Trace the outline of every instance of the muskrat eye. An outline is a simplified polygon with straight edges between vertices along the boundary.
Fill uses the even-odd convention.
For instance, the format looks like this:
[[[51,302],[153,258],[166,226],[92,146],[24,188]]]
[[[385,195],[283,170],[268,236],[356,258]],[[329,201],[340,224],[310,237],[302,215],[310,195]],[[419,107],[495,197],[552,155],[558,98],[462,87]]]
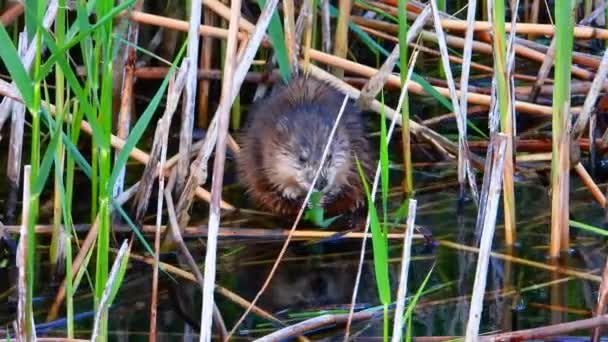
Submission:
[[[308,159],[307,156],[303,155],[300,155],[299,158],[300,163],[304,163],[307,162]]]

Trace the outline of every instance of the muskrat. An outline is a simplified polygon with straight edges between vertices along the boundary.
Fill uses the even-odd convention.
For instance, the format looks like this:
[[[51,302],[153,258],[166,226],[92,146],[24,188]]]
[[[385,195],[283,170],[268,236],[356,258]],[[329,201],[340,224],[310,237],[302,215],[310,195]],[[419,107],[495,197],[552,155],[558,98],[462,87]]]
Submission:
[[[273,91],[271,95],[253,104],[249,112],[249,118],[240,140],[242,148],[237,158],[237,163],[240,181],[245,187],[249,195],[260,207],[280,215],[295,215],[299,210],[313,180],[331,131],[342,106],[344,95],[330,85],[309,76],[295,79]],[[338,126],[315,188],[322,194],[320,203],[328,214],[351,213],[365,207],[365,195],[356,164],[357,157],[368,178],[375,158],[365,135],[365,125],[362,115],[353,102],[349,100]]]

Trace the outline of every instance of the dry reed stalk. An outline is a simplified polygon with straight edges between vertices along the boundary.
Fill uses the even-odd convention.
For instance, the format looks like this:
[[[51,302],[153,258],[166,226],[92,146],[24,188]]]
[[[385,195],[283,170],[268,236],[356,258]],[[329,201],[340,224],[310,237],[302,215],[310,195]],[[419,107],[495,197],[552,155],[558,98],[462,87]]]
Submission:
[[[353,292],[351,297],[351,301],[343,341],[348,341],[352,322],[354,314],[354,310],[359,288],[366,248],[367,240],[367,234],[370,228],[370,216],[368,212],[366,220],[364,231],[365,234],[362,240],[357,273],[353,287]],[[381,166],[381,162],[379,159],[375,172],[371,190],[371,203],[367,203],[367,205],[374,205],[378,187],[380,180]],[[395,115],[391,118],[391,122],[386,137],[386,144],[390,143],[397,122],[401,122],[399,115]],[[408,71],[404,80],[404,84],[408,83],[411,77],[416,60],[419,52],[415,52],[410,59]],[[402,87],[398,101],[396,113],[401,113],[401,108],[405,101],[404,100],[407,96],[407,87]]]
[[[122,87],[118,92],[113,88],[113,97],[118,97],[120,100],[120,108],[118,114],[118,121],[116,125],[116,136],[122,139],[126,140],[128,137],[132,119],[132,112],[134,108],[134,92],[133,90],[135,81],[134,72],[136,61],[136,46],[138,45],[139,27],[138,23],[130,21],[127,34],[127,41],[130,43],[126,45],[125,56],[121,57],[117,62],[124,62],[124,65],[117,65],[115,70],[122,70]],[[114,186],[113,193],[114,198],[121,194],[124,188],[124,182],[126,170],[126,166],[123,166],[119,173]],[[134,10],[141,10],[143,6],[143,0],[137,0],[134,6]],[[115,74],[113,78],[117,79],[120,77]],[[114,159],[118,158],[118,154],[116,154]],[[114,82],[116,87],[118,82]]]
[[[209,120],[209,101],[210,81],[206,79],[202,78],[199,80],[198,91],[198,99],[199,103],[198,110],[198,126],[201,128],[207,127]],[[202,40],[202,44],[199,64],[202,70],[208,70],[212,68],[212,53],[214,44],[214,40],[208,36],[203,36]],[[215,25],[216,19],[215,14],[209,8],[204,8],[203,13],[203,17],[204,23],[211,26]]]
[[[204,281],[198,265],[188,249],[186,244],[184,241],[178,224],[170,188],[168,186],[163,192],[167,202],[167,210],[170,223],[169,225],[172,236],[177,245],[184,256],[195,277],[195,279],[199,286],[202,293],[204,286]],[[213,311],[213,319],[219,331],[219,335],[222,340],[227,336],[227,330],[222,316],[216,304],[214,302]],[[155,257],[155,267],[157,267],[158,261],[157,257]],[[160,231],[160,223],[157,227],[157,232]]]
[[[566,268],[555,265],[551,265],[522,258],[516,257],[501,253],[491,252],[492,257],[502,260],[506,260],[515,263],[548,271],[571,276],[599,283],[601,281],[601,277],[589,273]],[[435,240],[441,245],[446,247],[475,253],[479,253],[479,249],[474,247],[468,246],[445,240]]]
[[[391,53],[386,59],[376,74],[369,78],[368,82],[364,85],[356,102],[363,108],[370,108],[372,103],[383,88],[389,76],[392,72],[396,63],[399,58],[399,53],[400,45],[396,44]],[[408,44],[416,37],[426,21],[431,14],[431,10],[428,5],[425,9],[408,30],[406,38],[406,43]]]
[[[24,169],[23,197],[22,206],[22,223],[20,227],[20,239],[17,251],[18,283],[18,299],[17,322],[17,331],[21,341],[30,341],[35,340],[35,327],[33,319],[33,313],[30,307],[28,310],[26,291],[27,293],[27,241],[28,237],[27,230],[29,216],[30,194],[31,166],[27,164]]]
[[[6,110],[10,112],[6,115],[11,115],[11,123],[9,143],[9,149],[6,174],[9,182],[9,199],[13,197],[15,201],[7,200],[6,207],[7,220],[14,220],[17,198],[17,193],[19,186],[20,176],[22,161],[22,151],[25,117],[25,106],[20,102],[12,100],[7,100],[5,106],[0,105],[0,110]],[[19,52],[22,57],[23,48],[27,41],[27,36],[25,32],[19,34]],[[5,115],[2,112],[0,116]]]
[[[349,30],[348,25],[350,20],[352,7],[352,0],[339,0],[338,19],[336,25],[336,30],[334,40],[334,55],[335,55],[341,58],[346,58],[348,50],[348,34]],[[334,66],[332,73],[339,78],[344,77],[344,71],[338,66]]]
[[[178,193],[182,192],[189,172],[188,168],[190,164],[190,160],[189,156],[192,143],[192,135],[194,119],[194,111],[196,98],[197,76],[197,65],[199,49],[199,34],[198,29],[201,22],[202,0],[192,0],[190,3],[190,18],[188,32],[188,44],[186,56],[189,64],[184,96],[184,107],[181,118],[181,124],[179,146],[179,154],[180,158],[177,165],[176,189]]]
[[[96,341],[99,335],[99,331],[101,324],[102,318],[105,314],[108,308],[110,297],[112,290],[113,285],[117,278],[119,273],[120,266],[124,257],[126,257],[129,252],[131,244],[124,240],[114,262],[109,275],[108,280],[104,288],[102,296],[98,304],[96,313],[95,314],[93,329],[91,335],[91,341]]]
[[[217,240],[220,221],[220,206],[224,172],[224,166],[226,154],[226,144],[231,104],[234,92],[233,87],[237,62],[236,57],[238,38],[238,24],[241,14],[241,0],[232,0],[231,5],[231,12],[229,24],[227,43],[225,53],[224,70],[220,101],[214,121],[217,117],[217,135],[211,192],[211,197],[209,213],[209,231],[207,241],[202,295],[203,301],[201,312],[200,342],[206,342],[211,341],[212,331],[211,332],[213,308],[215,304],[213,295],[215,285],[217,249]]]
[[[322,28],[322,50],[326,53],[330,53],[331,49],[331,30],[330,11],[330,7],[329,0],[321,0],[321,6]]]
[[[294,4],[294,0],[282,0],[283,10],[283,29],[285,38],[285,42],[287,50],[287,57],[289,61],[290,68],[292,72],[297,74],[297,60],[298,62],[297,52],[299,43],[296,40],[295,14]]]
[[[42,22],[43,29],[49,30],[55,19],[58,9],[58,0],[51,0],[49,3]],[[36,45],[36,38],[33,38],[29,44],[26,52],[22,59],[22,63],[25,70],[29,72],[32,66],[36,53],[37,46]],[[0,104],[0,128],[4,127],[4,124],[10,114],[10,110],[5,109],[10,107],[12,101],[11,98],[5,97]],[[15,83],[11,81],[11,86],[15,88]]]
[[[602,208],[605,208],[607,204],[606,199],[602,192],[598,186],[593,180],[580,161],[575,164],[574,168],[583,183],[591,193],[594,198]]]
[[[173,75],[167,90],[167,99],[164,113],[157,127],[150,160],[145,169],[138,188],[137,196],[145,196],[137,203],[136,220],[140,221],[143,217],[144,210],[139,209],[140,205],[146,207],[151,193],[151,186],[154,178],[151,174],[147,176],[146,170],[149,173],[155,172],[158,176],[158,185],[157,206],[155,230],[154,243],[154,262],[152,280],[152,288],[150,310],[150,319],[149,338],[151,342],[156,341],[157,296],[158,292],[158,277],[160,250],[160,227],[162,223],[163,202],[165,187],[165,176],[163,171],[165,167],[170,123],[178,101],[185,83],[187,73],[187,69],[189,64],[186,56],[186,60],[182,62],[182,68],[178,71],[177,75]],[[155,146],[157,150],[159,145],[161,150],[155,153]],[[143,184],[147,182],[147,186]]]
[[[596,317],[604,315],[605,309],[608,302],[608,258],[602,274],[602,280],[599,287],[598,294],[597,303],[594,312],[594,316]],[[600,326],[596,326],[592,331],[591,341],[595,342],[599,341],[600,335]]]
[[[255,305],[270,283],[291,241],[293,233],[296,229],[302,217],[311,195],[321,172],[321,166],[324,165],[327,158],[329,148],[333,140],[334,136],[343,114],[349,97],[346,95],[331,131],[328,137],[327,142],[324,147],[323,153],[319,162],[319,167],[316,171],[310,186],[291,227],[288,235],[268,275],[252,301],[251,306]],[[228,338],[232,336],[249,313],[251,309],[249,307],[239,318],[230,332]]]
[[[589,118],[596,107],[596,103],[603,84],[608,74],[608,48],[604,52],[600,65],[592,83],[590,90],[586,97],[582,110],[575,123],[571,133],[571,137],[573,140],[577,140],[581,138],[584,130],[587,125]]]
[[[417,201],[410,198],[408,208],[407,227],[404,238],[401,262],[401,268],[399,284],[396,301],[397,301],[394,317],[393,332],[391,342],[400,342],[402,334],[403,318],[405,307],[405,303],[407,292],[408,273],[411,259],[411,247],[414,230],[416,210]]]
[[[326,327],[336,326],[336,325],[345,323],[348,318],[348,314],[326,314],[324,315],[312,318],[306,320],[279,330],[255,340],[255,342],[265,342],[284,341],[299,335]],[[362,311],[355,314],[353,320],[358,321],[364,321],[373,319],[376,313],[372,311]]]
[[[488,207],[484,211],[483,226],[475,277],[472,296],[470,306],[469,316],[466,329],[466,336],[465,341],[477,341],[483,305],[483,300],[486,286],[488,267],[494,234],[496,226],[496,219],[502,184],[503,166],[506,157],[506,150],[508,139],[506,135],[500,133],[495,136],[493,150],[494,152],[491,169],[485,172],[492,172],[488,182],[490,182],[486,206]]]
[[[467,142],[466,115],[466,107],[464,110],[461,106],[454,82],[448,57],[447,45],[445,41],[445,36],[442,28],[440,24],[439,11],[435,1],[431,1],[431,5],[435,30],[438,37],[438,41],[441,54],[442,63],[447,82],[452,106],[457,116],[458,138],[458,181],[460,185],[460,199],[464,194],[464,184],[467,178],[474,202],[478,202],[478,193],[474,174],[471,168],[469,157],[470,153]],[[470,54],[472,39],[472,35],[465,44],[465,63],[463,66],[463,76],[460,81],[466,80],[464,89],[468,88],[468,69],[466,65],[467,53],[470,60]],[[460,92],[460,99],[466,100],[467,90]],[[475,1],[473,1],[473,10],[475,6]],[[473,17],[475,12],[472,12]]]
[[[309,51],[312,46],[313,24],[313,13],[315,13],[314,8],[315,4],[314,4],[313,0],[305,0],[302,5],[299,20],[302,19],[304,22],[303,54],[305,65],[309,65],[310,61]],[[295,70],[299,70],[298,64],[298,60],[296,60],[296,63],[293,68]],[[304,69],[304,74],[308,73],[307,69],[308,68]]]
[[[156,177],[163,178],[165,173],[161,171],[166,169],[166,165],[164,161],[163,152],[166,148],[169,132],[170,125],[184,87],[190,64],[187,56],[182,63],[182,65],[170,83],[167,92],[167,98],[164,113],[158,123],[155,133],[153,145],[147,162],[144,169],[135,199],[135,220],[140,223],[143,219],[148,206],[153,184]],[[160,173],[158,169],[159,160],[163,164]]]
[[[283,240],[290,234],[288,229],[247,228],[220,227],[218,236],[229,239],[260,239]],[[298,230],[291,235],[294,240],[306,240],[321,239],[341,234],[337,231],[315,230],[311,228]],[[206,237],[208,230],[207,226],[189,226],[183,228],[182,236],[188,238],[197,238]],[[361,232],[349,232],[339,236],[342,239],[362,239],[365,235]],[[52,225],[39,225],[36,225],[36,234],[46,235],[51,233]],[[156,225],[143,225],[139,227],[142,233],[146,235],[154,235],[156,231]],[[128,225],[113,225],[113,232],[118,233],[129,233],[133,231]],[[6,233],[15,234],[19,234],[21,225],[7,225],[2,227]],[[75,224],[74,229],[78,232],[86,232],[93,226],[90,224]],[[388,233],[387,238],[393,240],[403,240],[405,236],[404,233]],[[159,227],[161,234],[168,233],[166,226],[163,225]],[[420,234],[414,234],[413,239],[424,239],[424,236]],[[367,238],[372,236],[368,233]]]
[[[602,315],[602,316],[575,321],[545,326],[541,327],[492,335],[480,336],[479,341],[507,341],[538,340],[542,340],[549,337],[581,330],[585,330],[606,325],[608,324],[608,315]]]
[[[534,103],[536,100],[552,68],[554,63],[555,51],[556,40],[555,35],[552,39],[546,54],[546,56],[541,65],[538,71],[536,80],[529,94],[528,101]]]

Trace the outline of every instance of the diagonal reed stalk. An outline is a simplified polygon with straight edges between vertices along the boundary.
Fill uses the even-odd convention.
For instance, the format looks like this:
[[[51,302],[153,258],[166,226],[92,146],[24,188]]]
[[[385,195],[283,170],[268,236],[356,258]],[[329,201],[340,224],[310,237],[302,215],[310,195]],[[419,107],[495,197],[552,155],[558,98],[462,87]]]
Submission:
[[[505,227],[505,242],[508,246],[514,244],[516,239],[515,203],[513,173],[514,173],[513,156],[513,123],[511,97],[507,67],[507,46],[505,26],[505,0],[494,0],[492,6],[494,61],[495,76],[497,89],[496,93],[500,119],[501,132],[507,136],[506,149],[506,157],[504,165],[503,188],[503,203]]]
[[[493,141],[495,145],[493,147],[494,154],[491,169],[485,171],[490,172],[487,202],[487,207],[483,212],[483,225],[475,278],[468,320],[467,324],[465,341],[469,342],[477,341],[486,286],[488,267],[493,239],[496,226],[496,220],[501,189],[503,172],[503,164],[505,159],[506,143],[507,137],[503,134],[498,134]]]
[[[551,257],[559,257],[560,250],[568,248],[569,242],[569,228],[568,224],[569,212],[569,187],[570,145],[570,89],[572,60],[574,16],[573,12],[576,1],[564,0],[556,3],[555,7],[556,45],[555,68],[555,87],[553,95],[552,140],[551,185],[552,192],[551,205],[552,212],[551,223],[551,239],[549,253]]]

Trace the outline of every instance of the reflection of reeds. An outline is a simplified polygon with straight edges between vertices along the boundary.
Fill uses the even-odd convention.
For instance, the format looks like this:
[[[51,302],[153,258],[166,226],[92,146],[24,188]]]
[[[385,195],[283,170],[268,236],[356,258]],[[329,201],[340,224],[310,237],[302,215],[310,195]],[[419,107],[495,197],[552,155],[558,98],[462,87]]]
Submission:
[[[573,26],[573,16],[574,2],[569,0],[557,3],[555,8],[556,34],[555,79],[555,87],[553,95],[552,140],[551,185],[552,210],[550,256],[558,257],[560,250],[568,248],[569,242],[569,228],[568,224],[569,212],[569,179],[570,157],[570,90],[573,40],[572,36]]]

